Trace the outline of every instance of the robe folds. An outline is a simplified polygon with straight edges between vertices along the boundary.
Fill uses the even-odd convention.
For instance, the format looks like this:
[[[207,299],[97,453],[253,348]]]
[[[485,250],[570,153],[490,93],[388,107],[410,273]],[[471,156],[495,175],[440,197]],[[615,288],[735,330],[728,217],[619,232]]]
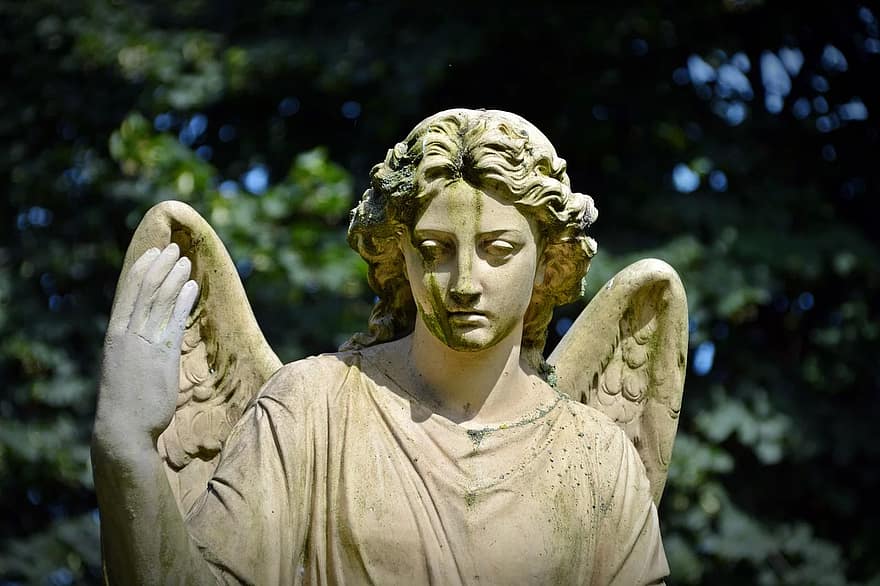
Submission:
[[[504,425],[471,428],[448,421],[412,399],[369,360],[367,350],[316,356],[283,366],[268,382],[230,434],[213,478],[186,518],[191,535],[221,582],[256,584],[583,584],[628,586],[661,583],[668,570],[648,480],[636,450],[622,430],[601,413],[558,394],[551,402]]]

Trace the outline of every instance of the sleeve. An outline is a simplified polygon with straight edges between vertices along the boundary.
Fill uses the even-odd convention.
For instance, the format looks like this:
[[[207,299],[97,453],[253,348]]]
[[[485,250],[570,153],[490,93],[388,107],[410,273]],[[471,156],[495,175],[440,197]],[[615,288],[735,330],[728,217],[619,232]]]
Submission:
[[[191,536],[222,583],[271,584],[294,584],[308,530],[313,467],[314,420],[303,400],[306,391],[296,363],[279,370],[265,385],[255,402],[236,424],[224,447],[219,465],[204,494],[186,517]]]
[[[657,512],[643,464],[635,448],[622,430],[617,429],[608,446],[604,460],[609,467],[605,472],[610,481],[605,485],[607,491],[602,497],[605,514],[599,525],[600,529],[597,539],[596,565],[593,583],[598,586],[625,586],[662,584],[670,572],[662,543]],[[614,471],[614,463],[619,464]]]

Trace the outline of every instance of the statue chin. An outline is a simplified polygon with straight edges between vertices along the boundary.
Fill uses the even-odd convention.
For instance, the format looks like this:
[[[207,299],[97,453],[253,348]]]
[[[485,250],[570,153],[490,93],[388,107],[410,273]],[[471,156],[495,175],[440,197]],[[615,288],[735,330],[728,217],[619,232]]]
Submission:
[[[501,324],[495,319],[482,315],[466,315],[458,316],[454,314],[443,319],[438,319],[431,315],[420,314],[419,325],[429,332],[431,336],[450,349],[457,352],[477,353],[488,350],[496,346],[517,331],[517,336],[521,336],[522,319],[505,324]]]
[[[496,347],[507,335],[495,336],[488,332],[470,331],[459,333],[455,332],[447,339],[446,344],[450,349],[460,352],[478,353]]]

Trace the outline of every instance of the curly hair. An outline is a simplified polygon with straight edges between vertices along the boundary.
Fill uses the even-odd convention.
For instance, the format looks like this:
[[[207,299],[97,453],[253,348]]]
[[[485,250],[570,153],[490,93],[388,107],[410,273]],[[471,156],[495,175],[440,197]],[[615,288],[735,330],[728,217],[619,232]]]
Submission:
[[[596,242],[585,234],[598,215],[591,196],[571,191],[565,161],[558,157],[548,139],[535,127],[520,116],[497,110],[454,109],[440,112],[419,123],[404,140],[388,151],[385,161],[372,167],[369,187],[352,213],[347,242],[369,263],[369,284],[378,297],[370,317],[368,331],[354,335],[341,349],[356,349],[400,338],[413,332],[417,311],[404,270],[404,260],[397,240],[410,231],[427,205],[450,181],[463,180],[475,187],[492,190],[535,221],[543,244],[544,278],[535,288],[525,315],[521,351],[531,365],[541,371],[544,364],[542,356],[548,326],[555,306],[573,301],[581,294],[581,284],[596,249]]]

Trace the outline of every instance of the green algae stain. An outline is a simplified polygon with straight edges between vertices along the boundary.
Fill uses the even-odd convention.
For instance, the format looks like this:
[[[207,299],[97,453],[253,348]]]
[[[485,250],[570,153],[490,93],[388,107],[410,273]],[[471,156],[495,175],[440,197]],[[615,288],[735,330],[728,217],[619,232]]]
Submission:
[[[438,317],[445,311],[443,297],[440,286],[433,273],[427,273],[428,287],[428,291],[431,301],[433,311],[429,313],[420,308],[426,327],[440,340],[448,346],[451,338],[451,333],[448,322]]]
[[[485,429],[470,429],[466,431],[469,438],[474,445],[474,450],[478,449],[484,437],[485,437],[489,430]]]
[[[481,220],[483,209],[482,194],[478,189],[474,188],[474,192],[473,213],[475,221],[475,224],[478,229],[478,231],[481,224]]]

